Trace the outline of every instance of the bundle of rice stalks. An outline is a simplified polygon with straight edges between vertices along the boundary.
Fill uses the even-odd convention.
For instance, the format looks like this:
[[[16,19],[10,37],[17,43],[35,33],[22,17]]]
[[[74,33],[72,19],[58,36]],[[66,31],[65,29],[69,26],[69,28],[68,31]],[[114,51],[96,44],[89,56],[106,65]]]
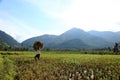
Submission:
[[[43,43],[39,41],[35,41],[33,45],[34,50],[39,50],[39,48],[42,49],[43,47]]]

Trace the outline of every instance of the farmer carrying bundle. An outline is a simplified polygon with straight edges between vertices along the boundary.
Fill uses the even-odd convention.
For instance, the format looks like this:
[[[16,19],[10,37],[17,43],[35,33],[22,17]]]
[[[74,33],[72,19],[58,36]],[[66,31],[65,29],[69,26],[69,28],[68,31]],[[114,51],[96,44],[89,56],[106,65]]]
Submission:
[[[35,41],[33,45],[33,47],[36,52],[36,54],[34,58],[35,58],[36,61],[38,59],[39,61],[40,55],[40,51],[43,47],[43,43],[39,41]]]

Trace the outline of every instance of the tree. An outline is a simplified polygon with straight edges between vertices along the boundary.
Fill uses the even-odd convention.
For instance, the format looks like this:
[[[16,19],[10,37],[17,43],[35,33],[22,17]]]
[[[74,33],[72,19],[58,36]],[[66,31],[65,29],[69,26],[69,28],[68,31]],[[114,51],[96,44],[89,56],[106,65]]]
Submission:
[[[5,51],[9,49],[10,45],[6,44],[8,43],[0,42],[0,50],[5,50]]]
[[[119,53],[119,44],[117,43],[115,43],[113,50],[113,51],[115,54]]]

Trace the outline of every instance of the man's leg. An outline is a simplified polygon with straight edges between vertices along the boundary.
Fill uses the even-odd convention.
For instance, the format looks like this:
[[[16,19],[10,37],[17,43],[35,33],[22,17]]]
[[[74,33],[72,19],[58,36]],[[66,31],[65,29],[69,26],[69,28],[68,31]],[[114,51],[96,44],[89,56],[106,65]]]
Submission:
[[[39,61],[40,55],[41,54],[37,54],[37,57]]]
[[[34,58],[36,62],[37,58],[36,60],[37,56],[37,53]]]

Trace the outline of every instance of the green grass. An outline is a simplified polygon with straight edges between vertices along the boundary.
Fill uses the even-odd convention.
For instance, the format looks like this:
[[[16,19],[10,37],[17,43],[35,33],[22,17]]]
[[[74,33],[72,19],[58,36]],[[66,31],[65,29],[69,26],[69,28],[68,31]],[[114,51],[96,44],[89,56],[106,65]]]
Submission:
[[[36,62],[34,59],[34,57],[36,53],[34,52],[9,52],[9,55],[5,55],[7,53],[5,52],[1,52],[5,54],[1,56],[0,57],[1,62],[2,62],[6,61],[7,63],[6,65],[4,62],[4,66],[12,66],[6,71],[5,72],[8,79],[6,80],[48,80],[69,80],[67,79],[76,80],[119,80],[120,78],[120,55],[108,55],[88,54],[83,54],[79,52],[67,51],[53,51],[47,52],[43,51],[45,52],[41,52],[41,56],[40,60]],[[2,56],[6,56],[5,58]],[[2,77],[4,77],[3,75]],[[10,55],[11,54],[13,55]]]
[[[3,59],[1,55],[0,56],[0,72],[2,72],[3,68]],[[2,79],[2,73],[0,73],[0,79]]]

